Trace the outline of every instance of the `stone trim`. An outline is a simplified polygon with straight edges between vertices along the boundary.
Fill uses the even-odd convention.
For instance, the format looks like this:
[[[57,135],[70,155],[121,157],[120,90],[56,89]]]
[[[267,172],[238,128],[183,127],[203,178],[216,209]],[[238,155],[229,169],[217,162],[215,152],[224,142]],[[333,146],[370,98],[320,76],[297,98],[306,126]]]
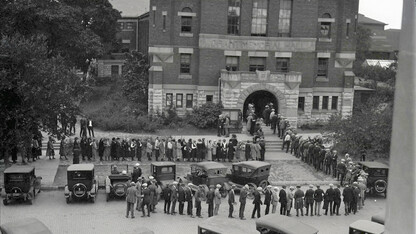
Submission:
[[[128,39],[124,39],[123,38],[122,43],[130,43],[132,42]]]
[[[318,52],[317,54],[317,58],[331,58],[331,53],[329,52]]]
[[[321,42],[328,42],[328,43],[332,42],[332,39],[330,38],[319,38],[318,41]]]
[[[162,11],[162,16],[166,16],[167,15],[167,11]]]
[[[269,56],[268,52],[253,51],[249,51],[248,53],[248,57],[267,57]]]
[[[349,59],[353,60],[357,57],[356,56],[355,52],[342,52],[340,53],[336,53],[336,58],[345,59]]]
[[[284,58],[291,58],[292,56],[292,52],[275,52],[275,57]]]
[[[153,66],[149,68],[149,71],[156,72],[162,72],[163,71],[163,67],[161,66]]]
[[[184,33],[182,32],[178,35],[181,37],[193,37],[193,33]]]
[[[179,74],[178,77],[178,79],[191,80],[192,79],[192,75],[188,74]]]
[[[152,6],[152,10],[155,11],[156,11],[157,7],[156,6]]]
[[[325,22],[334,23],[335,22],[335,18],[318,18],[318,22]]]
[[[242,92],[240,94],[237,103],[237,107],[243,110],[245,100],[246,100],[249,95],[256,91],[265,90],[270,92],[275,95],[278,102],[279,113],[283,113],[286,114],[286,98],[284,94],[275,86],[265,83],[258,83],[260,84],[255,84],[250,86]]]
[[[225,50],[224,53],[225,56],[232,56],[241,57],[242,55],[242,51],[229,51]]]
[[[148,52],[150,54],[173,54],[173,47],[149,47]]]
[[[178,53],[181,54],[193,54],[194,51],[193,48],[178,48]]]
[[[178,16],[185,16],[196,17],[196,13],[190,12],[178,12]]]

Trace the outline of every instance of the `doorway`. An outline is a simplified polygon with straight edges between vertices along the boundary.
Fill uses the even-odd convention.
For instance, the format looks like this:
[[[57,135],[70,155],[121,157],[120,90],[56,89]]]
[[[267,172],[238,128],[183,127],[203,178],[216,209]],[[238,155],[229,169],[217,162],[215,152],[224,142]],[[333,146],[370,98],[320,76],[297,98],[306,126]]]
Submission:
[[[260,117],[263,118],[263,109],[264,111],[266,105],[270,103],[273,103],[273,107],[278,113],[278,102],[276,96],[272,93],[268,91],[263,90],[257,91],[256,91],[249,95],[245,100],[243,110],[244,119],[245,121],[248,115],[247,111],[248,109],[248,104],[254,104],[256,117]]]

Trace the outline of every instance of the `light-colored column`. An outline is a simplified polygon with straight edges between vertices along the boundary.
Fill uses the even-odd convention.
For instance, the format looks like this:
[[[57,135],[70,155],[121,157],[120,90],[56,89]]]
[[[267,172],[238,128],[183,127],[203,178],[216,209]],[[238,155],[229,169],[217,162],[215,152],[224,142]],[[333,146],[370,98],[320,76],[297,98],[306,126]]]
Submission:
[[[396,80],[393,125],[392,140],[390,158],[390,169],[388,183],[388,193],[386,215],[386,233],[393,234],[412,234],[416,233],[416,176],[415,172],[416,164],[416,113],[415,109],[416,105],[416,20],[415,16],[416,0],[404,0],[403,5],[402,28],[400,38],[399,69]]]

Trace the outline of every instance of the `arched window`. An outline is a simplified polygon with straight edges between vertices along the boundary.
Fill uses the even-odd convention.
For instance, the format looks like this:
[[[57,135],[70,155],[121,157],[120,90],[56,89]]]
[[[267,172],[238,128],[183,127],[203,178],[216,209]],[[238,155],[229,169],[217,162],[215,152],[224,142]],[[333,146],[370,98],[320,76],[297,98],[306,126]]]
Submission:
[[[320,17],[323,18],[332,18],[330,14],[329,13],[325,13]]]
[[[186,33],[192,33],[192,17],[191,15],[183,14],[181,17],[181,32]],[[181,12],[184,13],[192,13],[192,9],[188,7],[184,7]]]
[[[323,13],[320,19],[320,38],[325,38],[330,39],[331,37],[331,28],[332,18],[330,14],[328,13]]]
[[[186,7],[182,9],[182,12],[187,12],[192,13],[192,9],[188,7]]]

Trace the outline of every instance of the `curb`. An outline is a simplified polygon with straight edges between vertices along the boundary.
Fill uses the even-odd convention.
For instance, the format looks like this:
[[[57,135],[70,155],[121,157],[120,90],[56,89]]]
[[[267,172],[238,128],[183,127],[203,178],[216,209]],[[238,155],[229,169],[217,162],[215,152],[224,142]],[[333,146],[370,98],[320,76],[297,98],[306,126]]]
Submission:
[[[337,185],[340,184],[340,181],[280,181],[282,182],[271,183],[272,186],[278,186],[287,185],[285,186],[291,185],[296,186],[298,185],[303,186],[307,185],[306,186],[311,184],[317,186],[315,185],[320,185],[320,186],[324,185],[328,185],[329,187],[329,184]]]

